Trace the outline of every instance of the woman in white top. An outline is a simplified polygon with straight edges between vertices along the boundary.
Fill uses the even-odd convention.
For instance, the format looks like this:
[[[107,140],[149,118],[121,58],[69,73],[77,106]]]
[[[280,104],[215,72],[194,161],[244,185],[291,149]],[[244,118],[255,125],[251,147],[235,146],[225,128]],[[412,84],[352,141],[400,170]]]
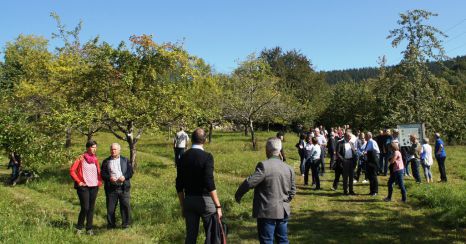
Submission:
[[[430,169],[433,162],[432,152],[432,148],[429,144],[429,140],[428,138],[424,138],[422,142],[422,147],[420,156],[421,158],[421,164],[424,170],[424,174],[428,183],[433,182],[431,169]]]
[[[311,160],[310,165],[312,173],[312,179],[315,184],[315,186],[313,189],[317,190],[321,190],[320,184],[320,180],[319,173],[321,162],[321,148],[316,137],[312,137],[312,144],[313,146],[310,153],[310,158]]]

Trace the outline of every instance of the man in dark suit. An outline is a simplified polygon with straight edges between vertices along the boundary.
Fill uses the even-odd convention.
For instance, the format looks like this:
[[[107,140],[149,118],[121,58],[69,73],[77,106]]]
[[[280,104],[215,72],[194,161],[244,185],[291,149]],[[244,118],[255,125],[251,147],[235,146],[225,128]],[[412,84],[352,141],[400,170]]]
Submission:
[[[343,186],[344,194],[346,195],[350,194],[351,195],[355,195],[353,189],[353,185],[354,171],[356,160],[356,149],[353,142],[351,142],[351,132],[346,130],[343,141],[342,139],[337,145],[337,151],[336,149],[337,158],[341,163],[342,167],[343,181]]]
[[[280,150],[282,146],[280,138],[268,138],[266,145],[266,154],[268,159],[257,164],[255,172],[242,183],[237,190],[235,196],[236,201],[239,203],[243,195],[254,187],[253,212],[253,217],[257,219],[258,236],[261,243],[273,243],[275,237],[279,243],[289,243],[287,235],[287,223],[291,212],[290,207],[290,203],[296,193],[294,170],[280,159]]]
[[[204,129],[198,128],[192,133],[192,147],[182,155],[177,168],[176,188],[183,216],[186,222],[186,236],[185,243],[189,244],[196,243],[199,229],[199,219],[202,218],[204,228],[206,236],[206,243],[211,243],[208,241],[214,239],[212,231],[214,227],[215,223],[213,223],[216,219],[220,220],[222,216],[222,209],[217,194],[213,175],[214,167],[214,161],[213,156],[209,153],[204,151],[203,146],[206,140]]]
[[[104,160],[101,167],[101,175],[105,185],[104,190],[105,188],[107,211],[107,228],[116,228],[115,212],[116,206],[119,201],[122,220],[122,227],[127,228],[131,225],[130,191],[131,185],[130,180],[133,174],[133,168],[128,159],[120,155],[121,147],[117,142],[110,145],[110,154],[112,155]]]

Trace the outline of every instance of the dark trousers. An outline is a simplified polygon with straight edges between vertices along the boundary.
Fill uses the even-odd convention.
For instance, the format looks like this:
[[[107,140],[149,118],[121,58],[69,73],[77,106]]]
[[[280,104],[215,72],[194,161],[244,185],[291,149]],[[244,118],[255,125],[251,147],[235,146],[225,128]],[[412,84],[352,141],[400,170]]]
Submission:
[[[367,175],[366,162],[364,159],[360,158],[358,161],[358,165],[355,178],[358,182],[359,181],[361,173],[362,173],[363,170],[364,172],[365,178],[363,179],[368,179]]]
[[[330,150],[329,151],[328,150],[330,159],[329,166],[331,170],[333,167],[333,163],[334,165],[335,161],[334,157],[335,155],[333,150]]]
[[[313,180],[314,184],[315,182],[316,188],[316,189],[320,189],[320,179],[319,174],[320,162],[318,162],[322,160],[318,160],[311,163],[311,168]]]
[[[333,188],[336,189],[338,188],[338,184],[340,179],[341,174],[342,176],[343,168],[339,165],[341,165],[341,162],[337,161],[334,163],[340,164],[335,166],[335,171],[334,169],[335,176],[333,184]]]
[[[288,215],[287,217],[285,213],[285,219],[275,219],[257,218],[257,225],[259,241],[260,244],[271,244],[275,243],[274,238],[276,239],[276,243],[283,244],[288,244],[289,242],[287,232]]]
[[[199,230],[199,221],[201,217],[202,219],[207,241],[212,234],[212,215],[216,213],[216,209],[213,201],[210,196],[186,196],[184,203],[184,212],[186,227],[186,235],[185,244],[195,244],[196,242]]]
[[[308,185],[309,171],[311,167],[312,161],[312,159],[311,158],[303,160],[305,161],[304,179],[304,184],[307,185]]]
[[[416,182],[420,183],[421,181],[420,173],[419,172],[419,163],[420,165],[419,159],[414,158],[414,159],[409,160],[408,163],[408,165],[410,161],[411,165],[411,168],[414,179],[415,177]]]
[[[10,166],[12,170],[12,173],[10,179],[10,184],[12,184],[16,182],[18,180],[19,176],[20,167],[19,164],[11,163]]]
[[[396,182],[399,187],[400,187],[402,195],[402,201],[406,202],[406,191],[403,180],[404,172],[404,170],[399,170],[390,174],[390,177],[388,181],[388,194],[387,198],[390,199],[392,198],[393,188],[393,183],[395,183]]]
[[[80,202],[81,209],[79,214],[77,226],[78,229],[82,229],[84,226],[84,221],[86,218],[86,230],[89,230],[93,228],[93,218],[95,203],[98,191],[98,187],[78,187],[77,192]]]
[[[354,161],[351,159],[343,159],[343,187],[344,193],[350,193],[354,192],[353,189],[354,169]]]
[[[298,151],[300,158],[300,174],[304,174],[305,168],[305,160],[304,153],[301,152],[301,150]]]
[[[178,166],[179,160],[180,160],[182,155],[185,151],[185,148],[174,148],[175,158],[175,166]]]
[[[388,170],[388,166],[389,162],[388,161],[390,154],[391,153],[380,153],[379,164],[379,173],[384,173],[382,174],[387,175]]]
[[[378,184],[377,171],[377,167],[374,165],[370,165],[368,164],[366,168],[366,174],[368,178],[370,185],[370,194],[378,193]]]
[[[322,175],[325,173],[325,162],[326,148],[325,146],[321,146],[321,151],[320,164],[320,168]]]
[[[128,227],[131,223],[131,218],[130,195],[130,190],[125,191],[123,188],[125,187],[116,187],[118,188],[107,189],[106,192],[107,219],[107,227],[112,228],[116,227],[116,220],[115,213],[116,207],[120,202],[120,210],[122,221],[122,227]]]
[[[441,181],[445,181],[446,183],[447,179],[445,165],[445,163],[446,157],[436,157],[436,159],[438,163],[439,169],[441,180]]]

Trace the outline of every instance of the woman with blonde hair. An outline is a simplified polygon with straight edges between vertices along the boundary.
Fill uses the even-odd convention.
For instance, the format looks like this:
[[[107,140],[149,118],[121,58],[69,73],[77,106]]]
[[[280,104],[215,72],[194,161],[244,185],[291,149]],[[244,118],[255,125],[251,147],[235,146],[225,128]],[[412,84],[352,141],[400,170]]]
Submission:
[[[426,181],[429,183],[433,182],[431,170],[431,167],[433,163],[432,147],[429,144],[429,139],[425,137],[422,141],[422,147],[420,156],[421,158],[421,164],[423,168],[425,177],[426,177]]]

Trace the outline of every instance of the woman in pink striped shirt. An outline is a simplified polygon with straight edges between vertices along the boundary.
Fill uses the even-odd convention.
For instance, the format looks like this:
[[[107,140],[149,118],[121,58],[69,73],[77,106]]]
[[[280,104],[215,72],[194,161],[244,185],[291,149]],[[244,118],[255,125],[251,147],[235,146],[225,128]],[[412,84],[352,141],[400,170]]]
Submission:
[[[96,156],[97,144],[95,141],[91,140],[86,143],[87,152],[79,156],[70,168],[70,174],[74,181],[77,192],[80,202],[81,208],[78,219],[77,228],[77,233],[82,235],[84,226],[84,221],[86,218],[86,230],[89,235],[93,235],[94,234],[92,230],[93,226],[93,215],[96,197],[97,197],[98,189],[102,184],[99,162]]]
[[[399,150],[399,147],[398,142],[393,142],[392,141],[391,146],[393,152],[393,156],[390,160],[390,164],[393,164],[393,170],[388,181],[388,196],[383,200],[387,201],[391,201],[392,194],[393,190],[393,183],[396,181],[399,186],[401,190],[402,196],[402,201],[405,202],[407,201],[406,196],[406,191],[403,180],[404,174],[404,164],[402,158],[402,156]]]

